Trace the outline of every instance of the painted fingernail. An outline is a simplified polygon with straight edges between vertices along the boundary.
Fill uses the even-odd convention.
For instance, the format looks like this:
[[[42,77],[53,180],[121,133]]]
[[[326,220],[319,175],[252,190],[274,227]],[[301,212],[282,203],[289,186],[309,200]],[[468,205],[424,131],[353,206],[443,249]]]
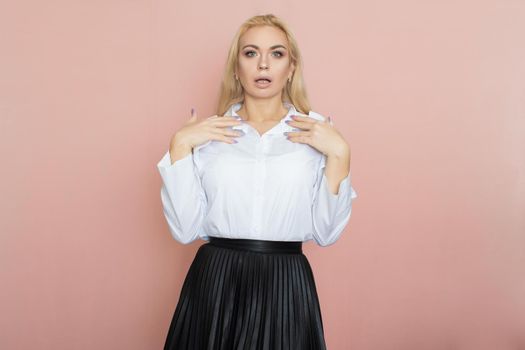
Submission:
[[[284,122],[288,123],[286,124],[288,124],[292,121],[288,120]]]
[[[282,134],[287,135],[289,134],[289,132],[285,132]]]
[[[191,116],[195,115],[194,114],[195,110],[192,106],[191,112]]]
[[[238,143],[238,141],[237,140],[233,140],[232,139],[233,143]]]

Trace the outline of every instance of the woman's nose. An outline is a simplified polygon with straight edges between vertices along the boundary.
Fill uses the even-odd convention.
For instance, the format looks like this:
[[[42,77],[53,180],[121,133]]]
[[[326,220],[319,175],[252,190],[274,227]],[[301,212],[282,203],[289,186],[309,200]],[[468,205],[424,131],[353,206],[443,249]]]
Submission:
[[[261,60],[259,63],[259,69],[267,69],[268,67],[266,62],[264,61],[266,60]]]

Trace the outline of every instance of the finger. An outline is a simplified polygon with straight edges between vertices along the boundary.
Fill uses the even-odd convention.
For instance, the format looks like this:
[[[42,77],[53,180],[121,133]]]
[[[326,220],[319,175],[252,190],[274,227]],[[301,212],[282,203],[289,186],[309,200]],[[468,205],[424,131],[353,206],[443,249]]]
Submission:
[[[229,116],[222,116],[218,115],[214,115],[209,117],[206,119],[210,119],[227,120],[237,120],[239,119]]]
[[[238,137],[246,135],[244,134],[246,133],[242,130],[236,130],[224,128],[219,128],[211,132],[215,133],[214,134],[223,136]]]
[[[291,137],[287,137],[287,141],[288,140],[292,142],[304,143],[305,144],[310,144],[310,138],[306,136],[289,136]]]
[[[244,136],[245,134],[246,133],[242,130],[234,130],[228,129],[228,132],[227,130],[226,135],[236,137]]]
[[[310,117],[305,116],[301,115],[291,115],[292,120],[299,121],[297,122],[302,122],[315,123],[317,120]]]
[[[236,126],[241,124],[243,123],[235,119],[226,119],[218,118],[216,119],[212,119],[211,122],[214,127],[225,127]]]
[[[292,120],[290,121],[286,121],[286,123],[294,128],[298,129],[309,130],[310,130],[311,126],[309,124],[305,124],[299,121],[296,121]]]
[[[211,139],[214,140],[223,142],[232,144],[237,142],[234,138],[225,136],[226,135],[221,134],[213,133]]]
[[[197,117],[196,113],[195,108],[192,107],[191,110],[190,117],[190,121],[193,121],[197,119]]]
[[[284,132],[283,134],[288,138],[293,137],[306,136],[310,135],[310,133],[306,131],[290,131],[288,132]]]
[[[232,116],[226,115],[222,115],[224,116],[218,116],[222,119],[233,120],[240,120],[237,118]]]

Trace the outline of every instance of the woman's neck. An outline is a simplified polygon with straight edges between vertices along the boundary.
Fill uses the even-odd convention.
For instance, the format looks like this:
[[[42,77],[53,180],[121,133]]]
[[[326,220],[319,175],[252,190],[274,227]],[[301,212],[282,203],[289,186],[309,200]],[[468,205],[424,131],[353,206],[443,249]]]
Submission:
[[[281,120],[284,115],[288,112],[280,98],[269,99],[260,99],[256,100],[245,97],[243,104],[240,109],[236,112],[243,120],[258,123]]]

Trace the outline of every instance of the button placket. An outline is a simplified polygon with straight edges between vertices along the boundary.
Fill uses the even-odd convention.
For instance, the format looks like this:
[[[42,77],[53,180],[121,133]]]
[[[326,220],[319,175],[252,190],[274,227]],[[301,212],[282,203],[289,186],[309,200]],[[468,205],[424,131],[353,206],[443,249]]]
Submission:
[[[262,224],[262,207],[264,195],[264,181],[266,174],[265,154],[264,156],[266,145],[265,147],[265,142],[264,137],[258,140],[256,152],[256,157],[254,177],[255,181],[254,186],[255,194],[253,199],[254,203],[253,208],[254,208],[253,223],[253,229],[256,234],[258,234],[261,232]]]

